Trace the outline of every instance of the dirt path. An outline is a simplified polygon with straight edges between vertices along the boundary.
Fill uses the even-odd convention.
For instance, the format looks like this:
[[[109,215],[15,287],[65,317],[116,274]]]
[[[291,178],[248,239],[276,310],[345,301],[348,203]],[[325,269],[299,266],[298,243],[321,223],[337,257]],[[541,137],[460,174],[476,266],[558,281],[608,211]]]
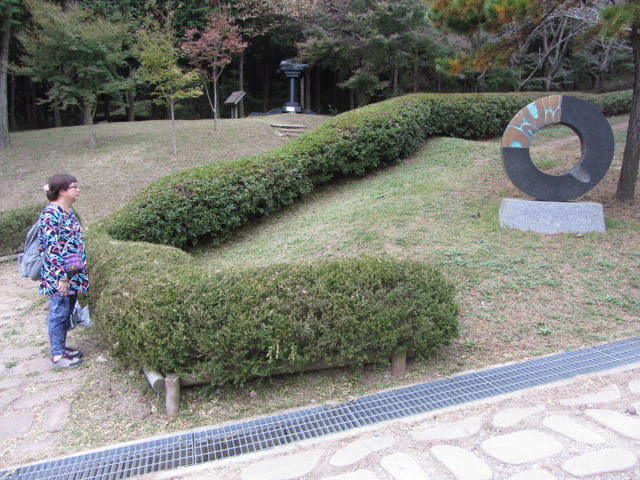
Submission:
[[[51,368],[48,350],[49,343],[46,331],[46,298],[37,294],[37,283],[19,276],[16,261],[0,262],[0,283],[3,292],[0,301],[0,468],[40,460],[63,452],[59,445],[64,443],[62,432],[67,418],[72,408],[72,397],[78,389],[87,370],[55,371]],[[69,336],[69,344],[73,345],[75,334],[72,330]]]
[[[542,143],[536,147],[541,150],[553,150],[561,148],[574,143],[579,147],[579,140],[577,135],[572,136],[560,138]],[[611,126],[613,132],[626,130],[628,127],[628,122],[620,122]]]
[[[36,283],[19,277],[16,262],[5,262],[0,265],[0,282],[3,294],[0,299],[0,405],[2,413],[0,417],[0,456],[3,467],[21,460],[34,459],[51,449],[58,438],[62,420],[69,408],[69,403],[56,397],[52,391],[59,391],[64,383],[67,390],[73,387],[71,380],[78,372],[66,372],[58,375],[51,370],[47,357],[47,341],[45,327],[46,312],[42,309],[46,305],[38,295]]]
[[[633,426],[640,422],[635,412],[640,408],[640,378],[637,364],[633,367],[593,374],[410,417],[238,457],[224,461],[208,463],[181,470],[169,470],[143,477],[149,480],[211,478],[259,480],[267,471],[282,478],[327,478],[331,475],[362,472],[364,478],[388,478],[384,472],[406,472],[410,467],[416,477],[447,478],[461,466],[477,471],[481,466],[487,478],[506,478],[518,474],[531,478],[567,479],[585,476],[581,473],[585,468],[592,478],[611,480],[637,478],[639,449]],[[82,331],[71,331],[70,340],[84,342],[90,362],[72,371],[54,372],[48,363],[48,342],[45,331],[46,301],[36,293],[36,283],[18,276],[15,262],[2,262],[0,266],[0,280],[4,293],[0,301],[0,470],[74,453],[83,449],[72,443],[65,427],[73,409],[81,409],[83,416],[93,417],[92,433],[104,445],[115,444],[117,439],[102,434],[102,420],[108,430],[123,407],[149,410],[149,404],[134,395],[119,395],[127,400],[119,403],[114,395],[106,408],[87,408],[88,396],[109,397],[104,389],[90,387],[96,376],[113,383],[112,395],[124,385],[105,369],[112,369],[111,360],[89,342]],[[581,441],[586,435],[596,439],[600,451],[609,456],[597,458],[590,440]],[[442,449],[448,449],[451,458],[437,455]],[[516,448],[506,444],[517,437]],[[128,411],[128,415],[141,415],[141,411]],[[532,450],[537,459],[531,469]],[[158,418],[148,417],[151,427]],[[622,427],[617,418],[625,418]]]

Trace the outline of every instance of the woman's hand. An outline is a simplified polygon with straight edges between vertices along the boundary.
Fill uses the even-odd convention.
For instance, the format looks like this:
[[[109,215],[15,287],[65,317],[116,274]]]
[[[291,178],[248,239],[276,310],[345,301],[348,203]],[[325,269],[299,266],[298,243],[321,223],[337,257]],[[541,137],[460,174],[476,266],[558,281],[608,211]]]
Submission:
[[[58,285],[57,288],[60,293],[64,296],[68,295],[69,287],[69,283],[68,278],[63,278],[58,281]]]

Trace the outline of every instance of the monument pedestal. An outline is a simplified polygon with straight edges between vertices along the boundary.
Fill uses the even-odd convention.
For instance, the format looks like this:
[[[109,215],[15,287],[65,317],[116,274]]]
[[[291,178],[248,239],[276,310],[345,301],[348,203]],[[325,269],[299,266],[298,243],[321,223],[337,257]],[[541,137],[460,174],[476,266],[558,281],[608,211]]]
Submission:
[[[499,211],[499,219],[501,227],[535,232],[543,234],[606,232],[603,208],[601,204],[589,202],[563,202],[533,201],[518,199],[503,199]]]

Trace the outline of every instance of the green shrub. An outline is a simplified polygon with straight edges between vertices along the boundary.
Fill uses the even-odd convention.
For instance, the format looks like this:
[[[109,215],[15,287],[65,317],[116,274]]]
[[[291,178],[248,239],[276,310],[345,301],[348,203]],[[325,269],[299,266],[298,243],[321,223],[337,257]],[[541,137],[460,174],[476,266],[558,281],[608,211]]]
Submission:
[[[0,212],[0,232],[3,232],[0,236],[0,256],[15,254],[23,251],[24,243],[26,235],[31,226],[38,220],[40,214],[46,203],[41,203],[4,211]]]
[[[133,200],[104,224],[114,238],[158,243],[180,247],[196,243],[203,239],[216,243],[224,242],[239,228],[253,218],[265,216],[286,206],[318,185],[340,176],[362,175],[383,165],[399,161],[411,154],[426,138],[437,135],[473,139],[499,137],[508,123],[521,108],[544,94],[538,93],[445,95],[427,94],[407,95],[338,115],[277,150],[253,157],[199,167],[160,179],[142,190]],[[576,94],[591,102],[608,115],[628,112],[631,104],[631,91],[598,95]]]
[[[0,256],[19,253],[23,251],[25,238],[32,225],[37,221],[42,210],[47,205],[47,201],[42,203],[30,205],[0,212],[0,230],[3,234],[0,238]],[[74,210],[76,216],[81,223],[81,217],[79,213]]]
[[[251,219],[275,212],[324,182],[344,175],[364,175],[370,170],[405,158],[430,136],[448,135],[466,138],[499,137],[515,113],[543,93],[470,95],[411,95],[372,105],[333,118],[277,150],[249,158],[191,169],[153,182],[111,218],[92,226],[86,234],[92,285],[89,298],[102,339],[114,355],[129,365],[210,378],[213,383],[240,382],[288,369],[304,370],[313,362],[364,364],[389,359],[392,353],[408,349],[423,357],[456,336],[458,328],[454,288],[436,269],[416,262],[366,257],[302,264],[213,272],[198,265],[190,255],[176,248],[206,239],[218,244]],[[601,95],[579,95],[610,115],[628,111],[631,101],[630,91]]]
[[[271,375],[286,366],[304,370],[310,363],[322,359],[330,363],[346,361],[358,365],[371,362],[388,361],[394,352],[410,350],[424,357],[457,335],[457,307],[454,287],[435,269],[418,262],[365,257],[291,265],[287,264],[233,271],[215,272],[197,266],[191,257],[178,249],[142,243],[117,242],[100,233],[89,233],[93,315],[103,339],[115,356],[131,366],[147,366],[163,372],[207,376],[215,385],[230,382],[241,383],[252,378]]]
[[[593,104],[597,108],[606,116],[611,116],[625,114],[630,112],[632,96],[632,91],[628,90],[598,94],[574,94],[578,97]]]
[[[147,241],[181,247],[198,239],[209,236],[217,242],[222,241],[252,216],[264,216],[290,203],[300,194],[308,192],[311,188],[298,167],[282,160],[278,155],[267,154],[224,164],[214,164],[181,172],[152,183],[139,194],[122,210],[116,213],[108,223],[109,233],[116,238]]]

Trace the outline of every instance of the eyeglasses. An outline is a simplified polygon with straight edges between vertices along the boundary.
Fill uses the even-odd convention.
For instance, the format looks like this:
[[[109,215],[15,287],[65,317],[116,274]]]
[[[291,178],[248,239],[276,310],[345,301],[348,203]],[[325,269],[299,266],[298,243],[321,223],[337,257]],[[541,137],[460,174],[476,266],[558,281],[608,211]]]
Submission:
[[[68,189],[74,189],[79,190],[80,188],[80,186],[78,185],[71,185],[66,188]]]

